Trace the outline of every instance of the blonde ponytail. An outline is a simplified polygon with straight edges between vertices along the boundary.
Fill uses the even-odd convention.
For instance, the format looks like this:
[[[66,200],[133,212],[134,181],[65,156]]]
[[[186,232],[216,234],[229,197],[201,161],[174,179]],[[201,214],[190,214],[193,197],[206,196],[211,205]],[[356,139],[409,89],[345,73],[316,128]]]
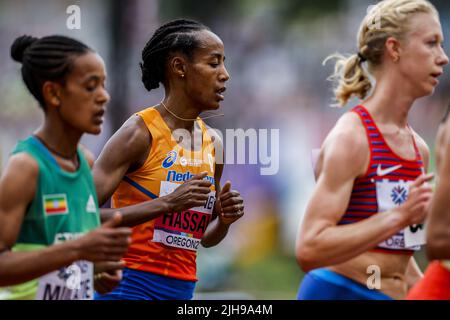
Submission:
[[[329,80],[334,81],[338,84],[334,89],[334,92],[338,105],[344,106],[352,96],[356,96],[363,100],[365,98],[371,89],[372,85],[366,70],[362,67],[363,59],[356,54],[346,57],[337,53],[336,54],[329,56],[324,63],[332,59],[336,60],[333,74],[329,78]]]

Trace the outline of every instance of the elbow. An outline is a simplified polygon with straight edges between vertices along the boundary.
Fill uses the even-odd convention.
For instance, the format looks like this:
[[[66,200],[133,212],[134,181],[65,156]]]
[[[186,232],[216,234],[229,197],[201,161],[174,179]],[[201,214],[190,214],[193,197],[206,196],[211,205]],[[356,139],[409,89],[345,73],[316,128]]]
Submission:
[[[297,246],[295,254],[296,256],[296,260],[302,271],[306,272],[305,273],[317,268],[321,266],[321,264],[318,255],[317,257],[317,252],[318,252],[315,248],[309,245],[302,243],[301,243]]]
[[[202,239],[201,242],[202,247],[206,248],[210,248],[215,246],[216,244],[217,246],[217,243],[213,243],[209,241],[206,241]]]
[[[211,245],[210,244],[201,242],[202,247],[206,248],[210,248],[213,246]]]

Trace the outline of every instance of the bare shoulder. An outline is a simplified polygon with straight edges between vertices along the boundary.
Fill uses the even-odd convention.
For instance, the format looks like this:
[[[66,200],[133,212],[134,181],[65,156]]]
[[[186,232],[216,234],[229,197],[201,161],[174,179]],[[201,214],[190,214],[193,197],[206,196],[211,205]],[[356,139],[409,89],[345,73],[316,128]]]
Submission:
[[[124,123],[117,133],[123,142],[133,149],[147,149],[151,141],[151,135],[144,121],[141,117],[137,115],[133,115]]]
[[[36,160],[32,156],[25,152],[22,152],[11,156],[2,174],[0,182],[0,187],[1,199],[10,201],[10,196],[16,197],[18,196],[28,198],[34,194],[39,174],[39,166]]]
[[[145,123],[141,117],[136,114],[128,119],[116,133],[110,138],[101,154],[100,158],[106,155],[109,156],[114,155],[122,158],[137,159],[145,153],[147,152],[151,144],[151,135]]]
[[[327,136],[322,146],[319,157],[321,162],[321,168],[326,169],[327,165],[344,169],[356,177],[365,174],[369,162],[370,152],[366,132],[358,115],[353,112],[347,112],[339,119],[334,127]]]
[[[39,172],[39,166],[36,160],[29,154],[25,152],[21,152],[11,156],[5,169],[4,174],[13,173],[21,173],[17,178],[18,178],[22,175],[29,177],[37,176]]]

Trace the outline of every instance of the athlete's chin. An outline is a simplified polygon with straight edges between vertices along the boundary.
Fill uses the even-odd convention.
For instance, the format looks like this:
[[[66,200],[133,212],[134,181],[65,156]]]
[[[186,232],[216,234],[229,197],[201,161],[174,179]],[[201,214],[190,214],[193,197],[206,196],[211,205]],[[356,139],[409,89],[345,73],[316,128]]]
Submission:
[[[98,135],[100,134],[102,130],[102,126],[100,125],[96,125],[94,126],[93,126],[89,128],[85,131],[85,133],[94,135]]]
[[[436,86],[435,88],[435,86],[427,85],[428,86],[424,86],[418,93],[416,98],[418,99],[419,98],[430,96],[434,94]]]
[[[435,87],[431,87],[433,88],[429,88],[425,93],[424,96],[428,96],[433,95],[435,91]]]
[[[205,109],[204,107],[203,111],[212,110],[216,110],[220,108],[220,101],[215,101],[211,102],[205,105]]]
[[[215,109],[219,109],[221,107],[221,103],[225,100],[223,99],[225,98],[221,97],[216,99],[214,104],[215,108]]]

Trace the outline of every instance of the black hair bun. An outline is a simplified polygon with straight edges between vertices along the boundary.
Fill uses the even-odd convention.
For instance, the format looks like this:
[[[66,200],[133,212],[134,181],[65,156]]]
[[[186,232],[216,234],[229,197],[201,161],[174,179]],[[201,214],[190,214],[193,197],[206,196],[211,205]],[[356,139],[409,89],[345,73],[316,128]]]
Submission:
[[[157,76],[159,70],[151,70],[147,69],[142,63],[140,65],[142,73],[142,81],[147,91],[150,91],[159,87],[160,80]]]
[[[38,38],[26,35],[24,35],[15,39],[15,40],[11,47],[11,57],[16,61],[22,63],[25,50],[38,40]]]

